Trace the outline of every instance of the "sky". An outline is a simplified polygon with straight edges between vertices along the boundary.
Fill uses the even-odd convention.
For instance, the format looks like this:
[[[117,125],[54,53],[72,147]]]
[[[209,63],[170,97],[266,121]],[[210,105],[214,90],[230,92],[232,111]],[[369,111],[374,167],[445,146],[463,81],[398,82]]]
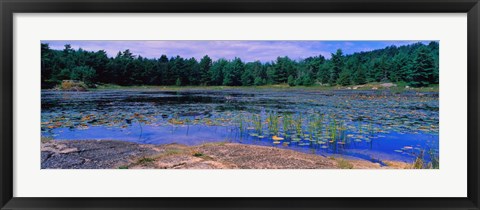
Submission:
[[[147,58],[158,58],[164,54],[170,58],[178,55],[185,58],[195,57],[198,61],[205,55],[210,56],[214,61],[221,58],[230,59],[238,57],[247,62],[258,60],[262,62],[274,61],[278,56],[287,56],[293,59],[298,60],[313,56],[322,55],[328,59],[338,49],[342,49],[344,54],[352,54],[356,52],[367,51],[384,48],[391,45],[400,46],[420,42],[427,44],[431,41],[421,41],[417,40],[407,41],[90,41],[68,40],[53,40],[49,41],[40,41],[43,43],[48,43],[51,49],[64,49],[64,44],[70,44],[72,48],[76,49],[81,48],[88,51],[92,51],[105,50],[110,57],[114,57],[120,51],[128,49],[135,55],[140,55]]]

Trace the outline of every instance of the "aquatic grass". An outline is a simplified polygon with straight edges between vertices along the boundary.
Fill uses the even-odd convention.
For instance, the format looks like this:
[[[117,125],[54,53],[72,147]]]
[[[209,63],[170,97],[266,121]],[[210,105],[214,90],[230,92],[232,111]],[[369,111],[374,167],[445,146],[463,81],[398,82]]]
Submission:
[[[375,135],[375,129],[373,124],[373,120],[370,119],[369,123],[368,124],[368,133],[370,137]]]
[[[291,125],[292,121],[291,116],[290,114],[284,113],[282,117],[282,122],[283,132],[284,132],[286,137],[288,138],[289,136],[289,132]]]
[[[346,132],[347,128],[346,129],[345,123],[343,120],[340,124],[339,129],[340,134],[339,135],[341,142],[338,143],[340,143],[344,146],[346,143],[347,145],[347,136]]]
[[[308,126],[309,140],[314,142],[312,143],[315,144],[316,144],[316,140],[315,139],[317,135],[315,134],[316,128],[316,124],[314,116],[310,117],[310,118],[308,122]]]
[[[314,123],[314,129],[317,135],[317,140],[320,140],[320,137],[323,133],[323,124],[324,116],[323,114],[321,115],[317,115]]]
[[[262,119],[261,115],[252,114],[252,119],[254,126],[255,131],[260,135],[264,134],[263,133],[263,126]]]
[[[327,142],[329,142],[330,134],[330,124],[327,124],[325,127],[325,131],[323,136]]]
[[[338,137],[337,132],[337,121],[334,115],[333,117],[332,115],[333,121],[330,122],[330,131],[331,137],[330,135],[331,143],[335,143],[337,139],[336,138]]]
[[[244,121],[242,113],[241,115],[240,113],[237,117],[238,128],[240,132],[240,135],[242,135],[244,131],[245,127],[244,126]]]
[[[278,114],[274,112],[270,112],[268,115],[268,129],[270,133],[274,135],[278,135],[279,129],[279,116]]]
[[[302,113],[299,113],[294,120],[296,133],[298,135],[302,137],[300,138],[304,138],[304,133],[302,125],[303,124]]]
[[[50,136],[42,136],[41,139],[41,143],[47,143],[53,140],[54,140],[54,138]]]
[[[428,164],[428,168],[435,169],[439,169],[439,157],[438,152],[434,151],[436,150],[430,149],[429,148],[428,152],[431,161]]]
[[[424,150],[421,150],[419,154],[417,156],[412,166],[414,170],[415,169],[423,169],[424,167]]]
[[[358,125],[358,133],[362,134],[360,133],[362,133],[362,128],[363,126],[359,120]]]

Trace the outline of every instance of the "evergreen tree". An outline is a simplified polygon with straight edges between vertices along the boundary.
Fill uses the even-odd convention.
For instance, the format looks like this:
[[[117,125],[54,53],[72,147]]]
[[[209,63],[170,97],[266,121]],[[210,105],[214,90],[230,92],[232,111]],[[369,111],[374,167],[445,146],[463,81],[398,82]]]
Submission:
[[[359,65],[357,68],[357,70],[354,75],[353,83],[359,85],[361,85],[366,84],[366,80],[365,67],[363,65]]]
[[[241,82],[243,86],[250,86],[254,84],[255,75],[260,73],[256,73],[256,71],[261,71],[261,63],[257,62],[250,62],[246,64],[245,65],[245,69],[241,76]]]
[[[429,48],[431,52],[430,57],[433,58],[434,63],[434,67],[432,77],[430,81],[430,83],[438,84],[439,82],[439,43],[433,41],[429,43],[428,48]]]
[[[432,80],[433,76],[433,71],[435,67],[434,61],[432,57],[430,55],[429,57],[429,52],[427,48],[425,47],[421,47],[417,49],[412,68],[409,74],[409,80],[408,82],[411,86],[416,87],[420,87],[429,85]]]
[[[287,82],[289,86],[295,86],[295,80],[293,76],[291,75],[288,77],[288,81]]]
[[[273,73],[271,74],[273,83],[286,83],[290,75],[295,76],[296,71],[295,70],[294,63],[289,57],[285,56],[286,57],[278,57],[273,67]]]
[[[265,85],[266,83],[265,79],[259,78],[261,77],[256,77],[254,80],[254,85],[257,86]]]
[[[237,86],[241,85],[241,75],[244,70],[244,64],[241,60],[240,58],[235,58],[234,60],[230,62],[225,66],[224,71],[223,85],[232,86]]]
[[[319,67],[319,70],[317,74],[317,80],[322,84],[328,84],[330,79],[330,69],[332,68],[331,63],[330,61],[327,61]]]
[[[54,51],[50,49],[49,45],[47,44],[43,44],[42,42],[41,47],[41,84],[42,88],[50,88],[54,87],[54,86],[57,81],[52,81],[52,75],[54,72],[55,67],[56,63],[54,59]]]
[[[76,66],[78,67],[74,67],[70,72],[69,79],[74,80],[78,80],[83,82],[88,85],[92,85],[94,80],[96,76],[96,72],[92,67],[84,66]]]
[[[162,55],[158,58],[145,58],[140,55],[136,56],[128,49],[118,52],[116,56],[110,58],[104,50],[92,52],[81,49],[75,50],[68,44],[61,50],[51,49],[48,44],[41,44],[41,78],[42,88],[50,88],[66,79],[78,79],[90,84],[98,83],[124,85],[242,85],[246,86],[271,84],[310,85],[317,83],[334,85],[363,84],[370,82],[406,82],[412,86],[418,87],[439,83],[439,42],[432,42],[427,45],[420,43],[396,47],[392,46],[381,49],[344,55],[340,48],[328,60],[321,56],[308,57],[303,60],[293,60],[287,57],[279,57],[273,62],[249,62],[245,64],[238,58],[228,61],[224,59],[213,60],[206,54],[199,62],[194,58],[185,59],[178,55],[169,59],[166,55]]]
[[[210,80],[209,85],[222,85],[224,78],[224,69],[225,67],[228,63],[229,62],[224,59],[219,59],[213,63],[209,73],[210,77]]]
[[[207,55],[205,55],[200,61],[200,76],[199,83],[202,85],[207,85],[210,81],[210,75],[209,73],[212,66],[212,59]]]
[[[181,86],[182,84],[181,79],[179,78],[177,78],[175,84],[175,86]]]
[[[268,66],[266,72],[266,76],[267,76],[266,80],[266,84],[274,84],[278,83],[276,81],[276,71],[274,67],[270,66]]]
[[[350,75],[351,75],[349,71],[345,70],[341,72],[338,79],[336,83],[343,86],[346,86],[351,84],[351,79]]]
[[[163,85],[167,84],[168,80],[167,79],[168,66],[169,60],[167,56],[166,55],[162,55],[157,61],[156,63],[155,70],[151,76],[153,86],[154,85]]]
[[[200,85],[201,83],[201,77],[200,66],[196,59],[192,57],[191,59],[186,60],[185,69],[182,71],[186,73],[187,74],[182,76],[186,78],[183,82],[185,82],[182,84],[193,85]]]
[[[341,71],[342,71],[343,65],[343,53],[341,49],[338,49],[335,54],[332,54],[332,59],[331,57],[332,62],[332,66],[330,70],[330,75],[329,82],[331,85],[335,85]]]

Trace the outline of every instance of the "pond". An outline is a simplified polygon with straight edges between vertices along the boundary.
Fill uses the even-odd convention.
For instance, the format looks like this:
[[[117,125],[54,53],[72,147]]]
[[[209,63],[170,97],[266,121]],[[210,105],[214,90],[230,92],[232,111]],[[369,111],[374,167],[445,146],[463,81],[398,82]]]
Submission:
[[[182,89],[177,91],[143,90],[103,90],[83,92],[42,91],[42,136],[64,140],[120,140],[148,144],[163,144],[176,143],[190,145],[197,145],[208,142],[231,142],[276,147],[325,156],[340,156],[353,159],[362,159],[382,164],[386,160],[413,162],[418,157],[438,165],[439,135],[439,108],[438,93],[421,93],[413,91],[398,93],[385,90],[334,90],[324,91],[305,89],[278,90],[272,89],[237,88],[233,89],[204,90]]]

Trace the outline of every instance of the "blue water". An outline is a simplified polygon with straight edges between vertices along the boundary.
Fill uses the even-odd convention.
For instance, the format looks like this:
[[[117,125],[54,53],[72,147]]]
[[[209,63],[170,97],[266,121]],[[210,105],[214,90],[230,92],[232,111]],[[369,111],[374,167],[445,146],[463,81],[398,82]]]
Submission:
[[[280,144],[274,144],[270,137],[259,138],[254,136],[249,135],[248,131],[244,133],[240,133],[238,129],[220,126],[198,126],[194,125],[170,126],[159,126],[141,125],[137,123],[133,123],[129,128],[116,128],[101,126],[93,126],[83,130],[64,128],[59,128],[55,129],[50,132],[56,139],[71,140],[85,139],[98,140],[119,140],[147,144],[170,144],[175,143],[189,145],[197,145],[210,142],[229,142],[286,148],[306,153],[313,153],[325,156],[336,156],[341,155],[377,162],[384,160],[392,160],[410,162],[414,161],[420,149],[432,148],[433,149],[438,148],[438,136],[426,134],[402,134],[393,132],[386,134],[380,134],[369,141],[354,142],[352,139],[349,144],[333,146],[323,149],[318,144],[302,145],[292,142],[288,139],[282,140]],[[413,148],[402,152],[394,151],[403,149],[406,145]],[[283,145],[282,142],[290,142],[290,145]],[[429,159],[428,153],[424,155]],[[303,140],[299,142],[311,142]]]
[[[118,140],[148,144],[174,144],[197,145],[209,142],[230,142],[277,147],[326,156],[339,156],[355,159],[363,159],[382,164],[386,160],[402,161],[412,163],[423,150],[425,160],[431,160],[430,154],[438,154],[439,147],[438,126],[438,95],[421,95],[413,94],[397,95],[385,93],[369,92],[360,95],[356,92],[339,92],[333,95],[322,93],[300,92],[234,92],[224,91],[208,92],[106,91],[79,93],[44,91],[42,95],[42,135],[64,140]],[[302,137],[298,142],[293,140],[282,131],[278,135],[286,138],[276,143],[271,139],[273,135],[263,134],[264,138],[257,137],[258,132],[249,127],[253,121],[246,120],[242,130],[239,126],[238,117],[249,119],[252,115],[261,116],[264,122],[270,112],[286,113],[304,117],[322,114],[334,118],[345,125],[347,129],[343,138],[344,144],[331,143],[321,144],[317,141],[310,141]],[[333,123],[331,119],[324,122],[325,127]],[[173,119],[181,121],[182,125],[173,123]],[[364,132],[367,127],[373,132]],[[308,133],[306,124],[304,133]],[[263,132],[268,130],[264,125]]]

